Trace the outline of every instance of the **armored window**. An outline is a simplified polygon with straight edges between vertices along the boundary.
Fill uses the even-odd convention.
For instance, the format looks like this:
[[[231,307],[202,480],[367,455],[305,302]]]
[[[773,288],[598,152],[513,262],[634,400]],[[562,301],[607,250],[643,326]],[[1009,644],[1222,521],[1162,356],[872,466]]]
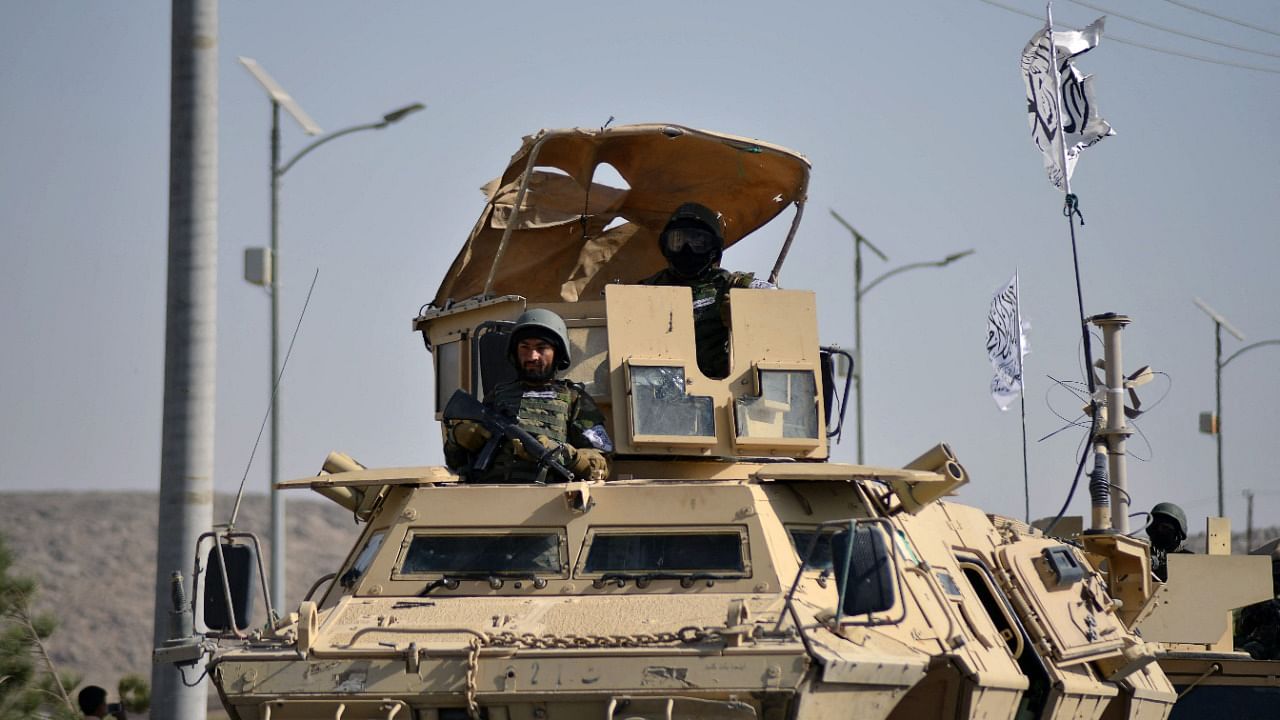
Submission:
[[[1174,688],[1180,693],[1174,718],[1205,718],[1220,717],[1253,718],[1273,717],[1280,702],[1280,688],[1264,685],[1272,679],[1256,676],[1241,676],[1231,685],[1219,685],[1187,683],[1187,678],[1178,678],[1185,684],[1175,683]],[[1211,672],[1209,663],[1205,661],[1204,666],[1206,672]]]
[[[714,411],[712,398],[707,396],[694,396],[686,394],[685,370],[681,367],[643,366],[629,366],[633,433],[637,436],[656,436],[715,437]]]
[[[433,350],[435,361],[436,408],[438,412],[443,410],[444,406],[455,391],[461,387],[462,377],[462,362],[461,353],[462,343],[459,341],[437,344]]]
[[[556,531],[542,531],[502,533],[487,533],[434,531],[410,533],[395,576],[426,575],[473,576],[548,575],[563,575],[565,564],[565,543],[563,534]]]
[[[835,531],[830,529],[825,530],[819,535],[817,528],[788,528],[791,539],[798,556],[805,564],[805,569],[828,571],[832,570],[832,560],[831,537]]]
[[[366,572],[380,549],[386,535],[386,530],[380,530],[373,533],[357,555],[352,565],[339,579],[339,584],[343,587],[349,589],[353,587]]]
[[[360,552],[352,566],[352,570],[361,575],[366,571],[380,548],[385,538],[386,530],[380,530],[373,533],[369,540]]]
[[[816,384],[812,370],[790,370],[757,368],[758,395],[738,398],[734,405],[736,433],[739,439],[796,439],[817,441],[819,434],[818,408]]]
[[[589,533],[584,554],[586,559],[580,563],[580,573],[588,576],[620,573],[649,575],[656,577],[692,577],[703,574],[719,577],[746,577],[750,572],[747,556],[747,535],[745,529],[734,528],[721,530],[683,529],[621,529],[595,530]]]

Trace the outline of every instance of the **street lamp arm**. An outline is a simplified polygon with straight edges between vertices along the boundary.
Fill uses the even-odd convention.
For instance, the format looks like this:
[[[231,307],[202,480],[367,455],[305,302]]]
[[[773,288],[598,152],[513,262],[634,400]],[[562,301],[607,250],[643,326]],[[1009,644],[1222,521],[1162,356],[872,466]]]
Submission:
[[[1270,339],[1272,340],[1259,341],[1246,346],[1238,350],[1224,360],[1219,367],[1224,367],[1235,358],[1248,351],[1261,346],[1280,344],[1280,339]]]
[[[401,120],[412,113],[425,109],[424,105],[420,103],[414,103],[385,114],[381,121],[353,126],[336,131],[320,138],[303,148],[282,166],[274,170],[277,177],[282,176],[304,156],[319,146],[345,135],[365,130],[375,130],[384,128]]]
[[[973,254],[974,250],[968,250],[950,255],[942,260],[911,263],[891,270],[884,273],[862,287],[860,295],[864,295],[877,285],[894,275],[914,269],[928,267],[943,267],[968,255]]]
[[[304,156],[320,146],[345,135],[364,130],[380,129],[390,124],[385,121],[375,122],[350,127],[333,132],[318,139],[302,149],[276,171],[276,176],[282,176]]]

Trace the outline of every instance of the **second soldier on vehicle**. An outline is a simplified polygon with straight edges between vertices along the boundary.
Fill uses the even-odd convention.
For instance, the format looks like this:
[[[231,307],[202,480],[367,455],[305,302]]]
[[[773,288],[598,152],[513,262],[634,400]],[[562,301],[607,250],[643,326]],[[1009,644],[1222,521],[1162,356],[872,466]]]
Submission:
[[[556,459],[579,479],[602,480],[609,474],[609,458],[614,448],[605,428],[603,415],[582,386],[556,377],[557,373],[569,368],[571,361],[565,323],[556,313],[544,309],[526,311],[517,320],[507,343],[507,358],[517,370],[517,380],[497,386],[484,400],[484,404],[516,422],[522,428],[535,436],[544,447],[555,450]],[[479,469],[473,467],[476,456],[491,440],[493,434],[481,424],[466,419],[449,424],[444,450],[446,462],[451,469],[462,472],[470,483],[517,483],[554,481],[518,441],[502,440],[487,468]]]
[[[1171,553],[1190,553],[1183,545],[1187,537],[1187,523],[1185,512],[1176,504],[1162,501],[1153,507],[1150,514],[1151,518],[1146,531],[1152,547],[1151,557],[1153,574],[1162,582],[1168,582],[1167,555]]]
[[[661,251],[668,262],[669,267],[640,282],[647,285],[690,287],[692,291],[697,363],[702,373],[710,378],[725,378],[729,372],[729,291],[733,288],[773,288],[770,282],[755,279],[753,273],[733,272],[722,269],[719,265],[724,245],[723,230],[719,216],[706,206],[696,203],[685,203],[672,214],[659,237]]]

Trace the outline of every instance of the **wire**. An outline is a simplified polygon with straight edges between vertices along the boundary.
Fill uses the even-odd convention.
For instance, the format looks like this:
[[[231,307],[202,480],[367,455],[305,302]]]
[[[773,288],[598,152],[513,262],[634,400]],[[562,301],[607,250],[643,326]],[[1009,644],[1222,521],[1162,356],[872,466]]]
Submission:
[[[199,677],[194,682],[188,682],[185,672],[186,668],[184,667],[179,667],[182,682],[187,687],[195,687],[201,683],[208,674],[207,665]]]
[[[1077,358],[1081,375],[1087,379],[1081,384],[1091,391],[1097,382],[1095,372],[1097,367],[1086,367],[1089,363],[1086,358],[1092,359],[1092,353],[1085,351],[1083,332],[1081,337],[1077,342]],[[1102,345],[1104,339],[1095,331],[1091,330],[1089,334],[1090,348],[1094,340]],[[1091,403],[1093,399],[1090,393],[1086,392],[1079,398],[1087,403]]]
[[[1069,0],[1075,4],[1101,12],[1141,25],[1172,34],[1227,48],[1258,55],[1275,58],[1280,58],[1280,54],[1252,49],[1181,31],[1122,14],[1112,10],[1081,0]]]
[[[1050,400],[1050,393],[1056,387],[1060,387],[1070,392],[1080,400],[1085,400],[1075,389],[1071,387],[1071,382],[1059,380],[1050,375],[1046,374],[1047,378],[1051,380],[1054,384],[1047,387],[1045,391],[1044,402],[1046,408],[1055,416],[1065,424],[1061,427],[1038,439],[1037,442],[1041,442],[1071,427],[1087,427],[1087,424],[1081,423],[1080,419],[1087,416],[1083,413],[1079,414],[1073,419],[1069,419],[1058,411]]]
[[[1145,523],[1142,527],[1132,531],[1125,536],[1130,537],[1134,537],[1137,533],[1145,531],[1151,525],[1151,513],[1147,511],[1139,511],[1130,513],[1128,517],[1132,518],[1141,515],[1145,515],[1146,519]]]
[[[1068,392],[1075,394],[1074,390],[1069,384],[1050,375],[1043,375],[1057,384],[1044,389],[1044,407],[1065,424],[1035,442],[1043,442],[1068,428],[1081,428],[1089,427],[1080,421],[1086,415],[1082,413],[1069,420],[1054,407],[1048,396],[1054,387],[1066,388]]]
[[[317,267],[315,272],[296,325],[292,335],[279,372],[273,384],[271,398],[251,451],[237,494],[228,525],[229,529],[234,528],[242,498],[246,481],[268,420],[277,395],[280,383],[286,368],[299,331],[317,281],[319,272]]]
[[[1251,70],[1273,74],[1280,74],[1280,69],[1266,67],[1221,60],[1146,44],[1108,33],[1106,37],[1111,41],[1155,52],[1217,65]],[[1043,17],[994,0],[977,0],[981,2],[994,6],[1019,15],[1043,21]],[[1080,28],[1064,24],[1062,26],[1074,30],[1079,30]]]
[[[1162,404],[1171,392],[1173,383],[1172,376],[1164,371],[1152,371],[1152,375],[1163,377],[1167,382],[1163,393],[1159,398],[1143,411],[1144,414],[1154,410]]]
[[[1071,502],[1078,487],[1079,482],[1084,466],[1089,455],[1092,450],[1091,444],[1086,441],[1084,450],[1081,454],[1069,492],[1060,510],[1051,522],[1046,526],[1045,535],[1051,535],[1053,530],[1064,515]],[[1095,429],[1091,424],[1089,435],[1085,439],[1092,438]]]
[[[1280,32],[1274,31],[1267,28],[1214,13],[1210,11],[1176,0],[1164,0],[1171,4],[1214,18],[1243,27],[1280,37]]]
[[[1143,457],[1135,453],[1131,450],[1126,449],[1126,455],[1140,462],[1149,462],[1154,456],[1154,448],[1148,437],[1136,421],[1131,421],[1130,425],[1138,434],[1143,440],[1148,452],[1147,456]]]
[[[1131,494],[1111,481],[1107,481],[1107,484],[1112,492],[1116,492],[1124,496],[1124,503],[1131,506],[1132,504],[1132,498]]]

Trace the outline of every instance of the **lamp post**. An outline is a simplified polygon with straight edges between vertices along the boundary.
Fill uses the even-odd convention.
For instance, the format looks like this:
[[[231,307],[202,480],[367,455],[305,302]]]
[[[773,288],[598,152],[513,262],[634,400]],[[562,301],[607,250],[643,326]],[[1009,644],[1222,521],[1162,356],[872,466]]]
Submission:
[[[360,131],[382,129],[423,108],[423,104],[415,103],[388,113],[379,121],[348,127],[322,136],[306,146],[285,162],[281,163],[280,110],[284,107],[308,135],[319,135],[323,132],[284,90],[251,58],[240,56],[239,60],[268,93],[272,108],[270,185],[270,247],[267,253],[257,253],[256,258],[266,258],[253,272],[247,263],[254,249],[246,253],[246,280],[269,287],[271,323],[271,389],[270,478],[271,518],[270,535],[271,557],[271,595],[276,607],[285,607],[285,503],[276,486],[279,480],[280,405],[278,392],[280,379],[279,341],[280,291],[279,233],[280,183],[282,176],[303,157],[318,147],[340,137]]]
[[[829,213],[852,234],[854,245],[853,273],[854,277],[854,364],[850,371],[853,375],[855,395],[855,413],[857,424],[856,440],[857,464],[864,463],[864,448],[862,386],[863,374],[861,332],[861,302],[864,295],[889,277],[914,269],[932,267],[943,267],[976,252],[971,249],[953,253],[939,260],[910,263],[890,270],[880,275],[865,285],[862,281],[862,264],[861,249],[864,244],[869,248],[883,261],[888,261],[887,256],[859,232],[832,208]]]
[[[1201,431],[1215,435],[1216,441],[1218,517],[1225,517],[1222,427],[1221,421],[1222,407],[1221,384],[1222,370],[1233,360],[1248,351],[1262,346],[1280,344],[1280,339],[1273,339],[1256,342],[1239,349],[1223,360],[1222,355],[1222,332],[1224,328],[1242,342],[1246,338],[1222,316],[1198,298],[1193,298],[1195,304],[1213,320],[1215,325],[1215,411],[1205,423],[1203,413]]]

